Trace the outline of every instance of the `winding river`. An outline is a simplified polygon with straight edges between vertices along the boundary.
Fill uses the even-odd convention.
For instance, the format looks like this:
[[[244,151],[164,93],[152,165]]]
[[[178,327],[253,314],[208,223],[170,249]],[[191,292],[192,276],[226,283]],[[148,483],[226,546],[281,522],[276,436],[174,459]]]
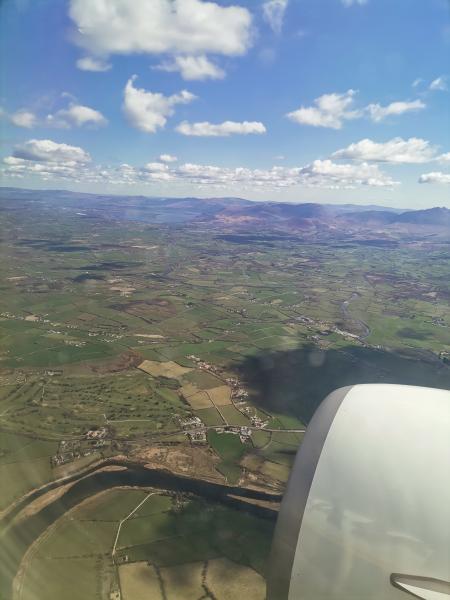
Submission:
[[[144,487],[153,487],[169,491],[175,491],[194,494],[215,502],[219,502],[257,515],[264,518],[275,519],[277,514],[275,509],[246,502],[245,499],[278,502],[282,499],[280,495],[246,488],[234,487],[173,474],[167,471],[146,468],[138,464],[114,460],[109,460],[92,470],[67,478],[63,481],[50,483],[21,500],[2,521],[2,530],[0,534],[0,598],[10,598],[12,590],[12,581],[27,550],[36,539],[55,521],[84,500],[102,491],[121,486]],[[17,522],[13,518],[33,501],[46,493],[68,483],[72,483],[71,487],[61,496],[52,501],[38,512]],[[127,467],[123,470],[98,470],[107,466]]]

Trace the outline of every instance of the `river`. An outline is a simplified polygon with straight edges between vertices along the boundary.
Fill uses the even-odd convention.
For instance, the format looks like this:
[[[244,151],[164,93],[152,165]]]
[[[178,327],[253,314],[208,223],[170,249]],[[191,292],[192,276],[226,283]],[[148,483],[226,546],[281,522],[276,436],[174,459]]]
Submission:
[[[102,471],[95,471],[91,474],[82,473],[58,483],[45,486],[21,501],[2,521],[3,530],[0,535],[0,598],[10,598],[12,581],[27,550],[36,539],[54,522],[85,499],[105,490],[120,486],[149,487],[194,494],[216,502],[220,502],[252,513],[264,518],[275,519],[278,511],[239,500],[245,498],[264,501],[281,501],[280,495],[244,488],[228,486],[202,480],[188,478],[165,471],[146,468],[142,465],[111,460],[101,465],[127,466],[126,470]],[[14,517],[31,502],[51,490],[70,482],[75,483],[61,496],[50,503],[37,513],[26,518],[18,523],[14,523]]]

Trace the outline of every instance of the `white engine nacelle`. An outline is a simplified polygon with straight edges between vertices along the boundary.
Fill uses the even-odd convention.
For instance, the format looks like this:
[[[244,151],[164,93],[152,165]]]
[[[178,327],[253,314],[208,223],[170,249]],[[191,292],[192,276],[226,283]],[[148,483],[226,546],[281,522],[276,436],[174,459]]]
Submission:
[[[413,597],[429,600],[450,600],[450,392],[436,389],[396,385],[373,384],[342,388],[329,395],[317,410],[307,430],[296,459],[282,504],[275,532],[268,577],[268,600],[403,600]]]

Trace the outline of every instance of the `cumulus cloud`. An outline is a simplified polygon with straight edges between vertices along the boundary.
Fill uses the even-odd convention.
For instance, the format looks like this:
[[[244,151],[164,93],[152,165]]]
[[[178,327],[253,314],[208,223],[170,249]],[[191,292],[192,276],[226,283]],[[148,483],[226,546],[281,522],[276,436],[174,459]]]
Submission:
[[[167,164],[160,162],[151,162],[144,165],[143,171],[147,177],[154,181],[169,181],[175,178],[172,173],[171,173]]]
[[[316,127],[324,127],[336,129],[341,129],[344,120],[354,119],[361,116],[361,111],[351,110],[354,102],[355,91],[351,89],[342,94],[337,93],[325,94],[314,100],[314,106],[306,107],[303,106],[296,110],[288,113],[286,115],[290,120],[303,125],[308,125]]]
[[[174,115],[174,106],[178,104],[186,104],[194,100],[195,96],[188,91],[184,90],[177,94],[170,96],[165,96],[160,93],[155,93],[134,87],[133,83],[136,78],[135,74],[127,82],[124,92],[123,110],[128,120],[132,126],[142,131],[149,133],[154,133],[165,126],[168,117]]]
[[[100,112],[89,107],[71,102],[68,107],[69,108],[62,109],[53,114],[47,115],[46,124],[50,126],[65,128],[78,127],[86,125],[97,127],[106,125],[108,121]]]
[[[13,158],[29,161],[46,162],[58,162],[67,161],[75,163],[86,163],[90,161],[90,157],[88,153],[81,148],[76,146],[72,146],[64,143],[58,143],[48,139],[32,139],[16,147],[13,154]]]
[[[87,57],[83,57],[77,60],[76,63],[77,68],[84,71],[97,72],[105,72],[111,69],[112,65],[106,61],[100,58],[96,58],[88,56]]]
[[[19,127],[27,128],[40,127],[52,127],[63,128],[80,127],[85,125],[94,127],[103,126],[108,123],[107,119],[98,111],[92,108],[79,104],[73,100],[67,107],[59,110],[52,114],[48,114],[45,118],[37,115],[33,112],[27,109],[22,109],[10,114],[3,112],[3,116],[9,119],[11,123]],[[64,93],[61,97],[72,97],[70,94]]]
[[[450,184],[450,174],[446,174],[441,172],[429,172],[431,173],[422,174],[419,178],[419,183],[424,184]]]
[[[317,160],[312,163],[303,167],[296,167],[290,168],[275,166],[270,169],[227,168],[209,165],[202,165],[187,163],[181,166],[176,175],[197,185],[232,186],[249,187],[284,188],[298,185],[308,187],[318,187],[335,189],[342,188],[350,188],[362,186],[379,187],[391,187],[397,183],[381,172],[376,165],[368,165],[336,164],[329,160]]]
[[[212,62],[204,55],[198,56],[177,56],[171,61],[163,63],[154,67],[155,69],[170,72],[179,72],[183,79],[188,80],[222,79],[225,77],[225,72],[219,67]]]
[[[363,163],[358,165],[352,164],[339,164],[335,163],[330,160],[316,160],[309,165],[301,170],[302,174],[312,182],[316,183],[327,182],[333,187],[355,187],[359,186],[382,187],[391,187],[399,183],[380,171],[377,165],[371,165],[367,163]]]
[[[448,90],[447,79],[445,76],[440,76],[432,81],[429,86],[430,91],[446,91]]]
[[[341,0],[342,4],[347,7],[349,7],[353,5],[362,5],[366,4],[368,0]]]
[[[378,103],[373,103],[361,108],[354,108],[354,98],[357,93],[351,89],[342,94],[336,93],[325,94],[315,99],[313,106],[305,107],[303,106],[296,110],[291,112],[286,115],[289,119],[302,125],[308,125],[318,127],[324,127],[336,129],[341,129],[345,120],[349,120],[361,118],[367,116],[375,122],[380,122],[389,116],[400,115],[409,112],[417,111],[426,108],[425,104],[422,100],[404,101],[396,101],[384,106]]]
[[[90,166],[91,159],[88,153],[80,147],[59,143],[46,139],[32,139],[16,147],[12,155],[3,159],[4,166],[2,170],[5,176],[16,178],[22,178],[26,176],[36,176],[45,181],[54,179],[91,181],[94,172],[100,172],[100,168]]]
[[[401,101],[393,102],[386,106],[383,106],[379,104],[369,104],[366,109],[372,120],[376,122],[379,122],[390,116],[397,115],[401,115],[408,112],[416,112],[426,108],[426,104],[420,100],[415,100],[413,101]]]
[[[263,18],[269,25],[276,34],[280,34],[282,30],[285,12],[288,4],[288,0],[268,0],[264,2],[262,7],[263,11]]]
[[[439,155],[436,160],[441,163],[446,164],[446,163],[450,163],[450,152],[449,152]]]
[[[253,121],[253,122],[246,121],[242,122],[226,121],[219,124],[214,124],[207,122],[190,123],[185,121],[176,126],[176,131],[186,136],[225,137],[236,134],[246,135],[251,134],[262,134],[266,132],[265,126],[260,122]]]
[[[379,143],[367,138],[355,143],[351,144],[346,148],[338,150],[332,154],[332,158],[344,159],[348,159],[360,161],[372,161],[377,162],[415,164],[429,162],[435,158],[435,148],[431,146],[429,142],[420,138],[410,138],[406,140],[397,137],[383,143]]]
[[[391,187],[398,184],[388,176],[380,171],[378,165],[368,164],[338,164],[328,160],[317,160],[308,165],[292,168],[277,166],[267,169],[251,169],[244,167],[234,168],[191,163],[185,163],[179,166],[170,165],[163,160],[148,163],[141,167],[124,164],[114,167],[91,164],[89,154],[80,148],[63,144],[58,144],[49,140],[31,140],[15,150],[14,155],[4,158],[2,170],[4,175],[11,177],[35,176],[45,180],[52,179],[123,185],[148,184],[156,183],[187,184],[195,186],[207,186],[215,188],[242,189],[259,187],[269,189],[278,189],[296,186],[336,189],[347,189],[365,186],[372,187]]]
[[[172,163],[177,161],[178,160],[176,156],[168,154],[161,154],[159,157],[159,161],[163,162],[164,163]]]
[[[37,124],[37,119],[34,113],[28,110],[24,109],[16,112],[10,115],[10,121],[16,126],[24,128],[32,128]]]
[[[69,14],[77,29],[74,36],[75,42],[92,56],[94,60],[105,59],[114,54],[127,55],[134,53],[155,55],[166,54],[174,56],[198,56],[208,54],[232,56],[244,55],[252,43],[252,15],[246,8],[234,5],[224,6],[211,1],[194,0],[70,0]]]

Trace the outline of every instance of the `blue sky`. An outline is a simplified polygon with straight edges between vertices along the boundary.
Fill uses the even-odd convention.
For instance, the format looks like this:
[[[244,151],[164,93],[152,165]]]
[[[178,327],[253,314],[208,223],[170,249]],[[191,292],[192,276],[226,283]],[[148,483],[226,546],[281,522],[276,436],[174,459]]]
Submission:
[[[450,174],[449,110],[450,102],[450,24],[448,0],[215,0],[29,0],[5,0],[0,4],[1,70],[1,185],[41,188],[59,188],[95,192],[157,195],[238,196],[263,200],[374,203],[403,207],[449,206]]]

